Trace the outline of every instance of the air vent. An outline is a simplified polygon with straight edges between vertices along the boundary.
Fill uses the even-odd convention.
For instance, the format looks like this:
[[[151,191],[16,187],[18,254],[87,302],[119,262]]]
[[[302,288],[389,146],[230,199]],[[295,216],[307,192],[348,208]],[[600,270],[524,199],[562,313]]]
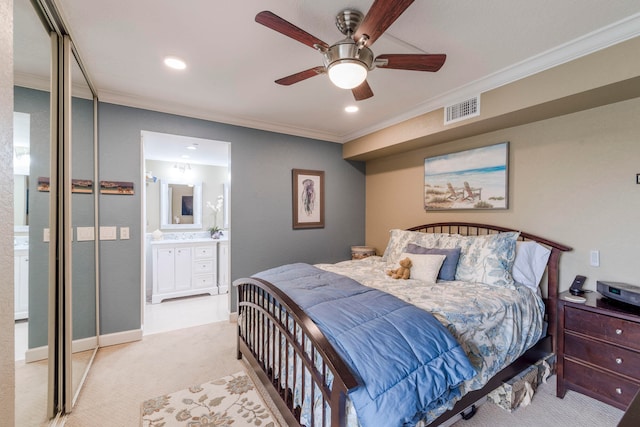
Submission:
[[[480,94],[474,97],[461,102],[449,105],[445,107],[445,113],[444,124],[446,125],[480,115]]]

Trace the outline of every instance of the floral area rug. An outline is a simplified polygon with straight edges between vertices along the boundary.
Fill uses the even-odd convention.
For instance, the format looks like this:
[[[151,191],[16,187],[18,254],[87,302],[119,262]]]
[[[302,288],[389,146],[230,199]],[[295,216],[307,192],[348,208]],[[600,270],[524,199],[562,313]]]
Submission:
[[[201,427],[242,427],[246,426],[275,427],[279,426],[270,413],[261,399],[250,378],[243,371],[235,374],[202,384],[192,386],[187,389],[150,399],[142,403],[142,427],[171,427],[176,426]]]

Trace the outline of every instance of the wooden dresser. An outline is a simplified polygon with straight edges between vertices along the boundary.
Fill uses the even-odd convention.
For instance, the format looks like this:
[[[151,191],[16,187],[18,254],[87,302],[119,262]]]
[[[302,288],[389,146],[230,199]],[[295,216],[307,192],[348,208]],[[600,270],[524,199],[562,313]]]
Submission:
[[[612,301],[595,292],[583,294],[587,299],[586,303],[575,303],[561,299],[566,293],[561,294],[558,301],[557,396],[563,398],[567,390],[574,390],[621,409],[625,410],[640,389],[640,308]]]

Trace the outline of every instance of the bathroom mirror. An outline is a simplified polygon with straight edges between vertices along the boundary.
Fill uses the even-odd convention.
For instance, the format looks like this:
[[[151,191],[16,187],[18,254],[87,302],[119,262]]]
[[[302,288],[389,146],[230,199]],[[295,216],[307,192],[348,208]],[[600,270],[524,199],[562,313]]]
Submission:
[[[186,183],[178,181],[166,180],[161,180],[160,203],[160,216],[162,229],[202,229],[202,185],[200,182],[196,183]]]

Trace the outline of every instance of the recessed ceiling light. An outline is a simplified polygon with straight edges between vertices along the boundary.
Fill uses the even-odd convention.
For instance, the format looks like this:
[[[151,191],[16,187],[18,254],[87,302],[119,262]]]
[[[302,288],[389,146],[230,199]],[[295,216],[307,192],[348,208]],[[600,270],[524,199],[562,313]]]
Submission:
[[[182,60],[176,57],[166,57],[164,60],[165,65],[171,68],[179,70],[182,70],[186,68],[186,63]]]
[[[196,150],[197,148],[197,144],[193,144],[185,147],[187,148],[185,149],[192,150]]]
[[[357,106],[353,105],[351,106],[347,106],[345,109],[346,112],[350,113],[354,113],[358,111],[360,109]]]

